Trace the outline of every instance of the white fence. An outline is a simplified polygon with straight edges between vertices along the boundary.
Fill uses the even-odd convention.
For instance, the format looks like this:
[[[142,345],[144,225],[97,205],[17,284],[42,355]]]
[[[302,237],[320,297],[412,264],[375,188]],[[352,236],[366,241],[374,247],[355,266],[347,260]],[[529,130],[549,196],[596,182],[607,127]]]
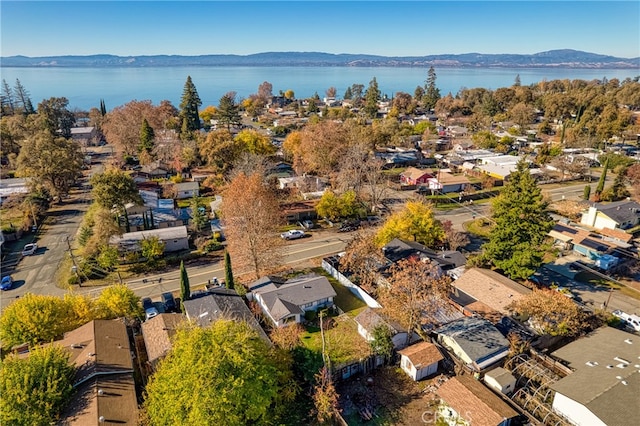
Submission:
[[[338,255],[322,259],[322,266],[324,270],[346,287],[357,297],[364,302],[371,308],[381,308],[380,304],[364,290],[350,281],[348,278],[338,271],[336,267],[338,262]]]

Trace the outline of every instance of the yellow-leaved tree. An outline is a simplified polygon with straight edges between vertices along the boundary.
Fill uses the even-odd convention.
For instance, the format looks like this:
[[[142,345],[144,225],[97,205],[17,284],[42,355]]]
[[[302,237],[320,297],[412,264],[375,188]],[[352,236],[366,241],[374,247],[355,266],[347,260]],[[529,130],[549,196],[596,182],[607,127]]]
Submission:
[[[379,247],[384,246],[395,238],[399,238],[405,240],[418,242],[428,247],[434,247],[439,243],[445,240],[445,234],[442,225],[435,217],[431,205],[420,201],[408,201],[402,210],[391,215],[383,225],[376,236],[376,242]]]

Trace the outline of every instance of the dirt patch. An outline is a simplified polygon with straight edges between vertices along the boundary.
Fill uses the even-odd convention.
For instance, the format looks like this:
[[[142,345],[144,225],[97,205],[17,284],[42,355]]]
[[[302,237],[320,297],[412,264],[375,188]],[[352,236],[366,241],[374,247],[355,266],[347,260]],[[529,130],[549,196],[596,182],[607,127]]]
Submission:
[[[424,391],[431,384],[431,380],[416,382],[410,379],[406,373],[394,366],[388,366],[377,369],[373,373],[341,383],[337,386],[340,397],[340,402],[343,416],[347,421],[349,425],[418,425],[423,423],[422,416],[429,407],[434,394]]]

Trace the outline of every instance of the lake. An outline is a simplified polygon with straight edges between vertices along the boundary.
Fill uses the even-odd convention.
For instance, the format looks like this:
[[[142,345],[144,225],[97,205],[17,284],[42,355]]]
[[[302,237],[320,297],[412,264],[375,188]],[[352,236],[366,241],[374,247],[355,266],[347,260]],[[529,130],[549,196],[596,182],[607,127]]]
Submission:
[[[100,99],[104,99],[108,110],[133,100],[151,100],[155,104],[166,99],[178,107],[186,78],[190,74],[204,106],[218,104],[220,98],[229,91],[236,91],[239,100],[257,92],[258,87],[264,80],[273,84],[273,94],[291,89],[297,98],[312,97],[316,91],[322,98],[327,88],[336,86],[339,99],[348,87],[355,83],[367,87],[372,78],[376,77],[381,93],[391,96],[400,91],[413,94],[416,86],[425,84],[428,68],[373,67],[188,67],[127,68],[0,68],[0,75],[13,88],[17,77],[29,92],[35,107],[41,100],[53,97],[65,97],[69,99],[69,107],[85,110],[99,106]],[[640,74],[639,69],[594,69],[496,68],[435,68],[437,76],[437,85],[443,96],[450,92],[455,95],[460,89],[481,87],[494,90],[498,88],[512,86],[518,74],[524,86],[544,80],[567,79],[580,79],[589,80],[606,78],[623,80],[628,77],[632,78]]]

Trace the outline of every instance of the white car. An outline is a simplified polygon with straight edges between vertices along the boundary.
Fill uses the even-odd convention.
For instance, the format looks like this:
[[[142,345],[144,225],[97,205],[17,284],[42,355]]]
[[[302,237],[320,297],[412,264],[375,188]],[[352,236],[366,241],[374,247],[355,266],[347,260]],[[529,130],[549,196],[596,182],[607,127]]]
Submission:
[[[285,239],[286,240],[291,240],[301,238],[305,236],[305,232],[301,230],[290,230],[286,232],[281,234],[281,238]]]
[[[38,247],[36,243],[31,243],[25,245],[22,252],[22,256],[26,256],[33,255],[36,251]]]
[[[611,313],[617,317],[626,325],[632,328],[636,331],[640,331],[640,316],[632,314],[628,314],[620,310],[616,310]]]

